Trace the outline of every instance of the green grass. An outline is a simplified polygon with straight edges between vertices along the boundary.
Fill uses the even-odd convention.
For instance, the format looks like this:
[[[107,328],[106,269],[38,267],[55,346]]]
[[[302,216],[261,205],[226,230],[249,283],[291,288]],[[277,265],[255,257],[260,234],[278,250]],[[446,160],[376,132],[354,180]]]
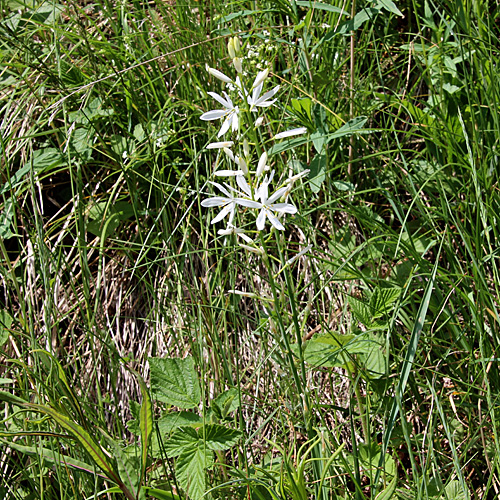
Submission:
[[[492,2],[366,2],[232,1],[54,3],[3,1],[0,25],[1,60],[0,373],[2,410],[0,496],[13,499],[134,498],[180,498],[303,499],[494,499],[499,495],[499,325],[498,216],[500,212],[498,149],[500,131],[498,26],[500,11]],[[200,203],[217,190],[210,183],[220,151],[205,149],[216,138],[218,122],[200,121],[202,113],[220,107],[207,92],[220,92],[224,85],[206,71],[205,65],[235,75],[226,46],[231,36],[239,37],[249,81],[267,62],[271,71],[264,89],[282,85],[256,137],[270,151],[272,134],[296,127],[308,127],[294,149],[276,148],[269,160],[279,179],[309,167],[309,177],[296,182],[290,198],[299,214],[286,217],[286,231],[257,231],[249,209],[236,218],[265,251],[261,256],[217,235],[224,223],[209,224],[216,212]],[[309,244],[312,250],[288,265],[284,264]],[[355,134],[334,134],[349,122]]]

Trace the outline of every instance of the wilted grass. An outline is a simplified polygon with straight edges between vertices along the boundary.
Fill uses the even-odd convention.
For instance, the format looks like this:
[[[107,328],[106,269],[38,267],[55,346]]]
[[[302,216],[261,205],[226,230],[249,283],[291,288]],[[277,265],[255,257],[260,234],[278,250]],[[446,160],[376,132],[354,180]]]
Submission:
[[[397,8],[392,2],[357,2],[354,23],[350,23],[351,3],[273,2],[191,2],[27,4],[7,2],[2,5],[1,124],[1,373],[3,413],[0,490],[6,498],[89,498],[122,494],[129,498],[200,498],[204,491],[217,498],[430,499],[492,499],[498,497],[498,293],[498,140],[499,136],[498,6],[415,2]],[[265,239],[267,258],[245,251],[232,240],[219,237],[200,201],[208,196],[217,152],[204,149],[219,129],[198,118],[214,104],[207,92],[224,87],[205,71],[205,64],[234,75],[226,44],[234,34],[241,40],[250,76],[270,62],[272,85],[281,84],[278,104],[269,109],[262,136],[305,125],[309,141],[293,149],[278,152],[270,159],[279,176],[309,168],[312,173],[291,193],[299,214],[287,220],[286,231]],[[325,139],[349,122],[358,132]],[[313,249],[283,269],[283,264],[311,243]],[[247,291],[251,296],[229,295],[228,290]]]

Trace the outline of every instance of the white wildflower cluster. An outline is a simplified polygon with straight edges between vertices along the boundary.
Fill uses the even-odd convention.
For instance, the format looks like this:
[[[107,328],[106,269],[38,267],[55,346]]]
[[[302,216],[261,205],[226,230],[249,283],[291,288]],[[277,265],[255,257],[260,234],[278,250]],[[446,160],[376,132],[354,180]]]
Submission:
[[[222,90],[222,95],[212,92],[207,93],[222,107],[202,114],[201,120],[208,121],[221,120],[222,124],[217,136],[218,141],[208,145],[206,149],[215,149],[220,151],[230,168],[218,169],[213,173],[216,178],[226,177],[228,182],[209,182],[218,190],[218,194],[201,202],[202,206],[221,209],[211,222],[215,224],[227,218],[226,228],[218,230],[218,234],[226,236],[232,234],[236,235],[244,241],[241,246],[255,253],[262,253],[262,249],[236,225],[238,213],[254,211],[256,219],[256,227],[258,231],[264,230],[267,219],[276,230],[284,230],[284,214],[297,214],[297,208],[289,199],[293,184],[308,173],[308,169],[281,182],[278,189],[271,194],[270,186],[275,178],[275,171],[270,169],[268,154],[260,141],[257,129],[263,122],[265,110],[275,103],[280,86],[275,86],[269,90],[264,90],[270,72],[268,67],[258,72],[250,86],[246,86],[245,75],[242,66],[241,48],[238,40],[235,36],[229,40],[228,51],[237,73],[236,79],[231,78],[218,70],[207,66],[207,71],[213,76],[226,84],[227,92]],[[273,139],[277,140],[306,133],[307,129],[303,127],[282,132],[275,135]]]

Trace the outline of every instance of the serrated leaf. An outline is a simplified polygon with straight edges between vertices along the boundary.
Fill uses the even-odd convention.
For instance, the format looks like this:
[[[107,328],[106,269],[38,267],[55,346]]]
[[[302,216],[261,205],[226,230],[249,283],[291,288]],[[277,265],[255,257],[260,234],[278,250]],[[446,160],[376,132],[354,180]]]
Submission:
[[[197,406],[201,399],[201,391],[198,376],[195,369],[194,361],[192,357],[188,357],[184,359],[176,358],[149,358],[151,373],[151,388],[156,399],[177,407],[185,409],[189,409]]]
[[[217,396],[211,403],[211,407],[216,406],[219,410],[222,418],[226,418],[229,414],[237,410],[240,405],[240,401],[238,395],[238,389],[232,388]]]
[[[198,427],[203,424],[203,419],[199,416],[193,413],[185,411],[178,411],[162,415],[158,421],[159,432],[164,436],[169,434],[176,429],[182,426]]]
[[[168,457],[176,457],[183,453],[186,449],[190,449],[194,444],[198,443],[199,437],[196,429],[192,427],[182,426],[176,430],[168,440],[164,443],[164,447]]]
[[[368,327],[372,324],[372,312],[369,303],[366,302],[356,297],[352,296],[348,296],[348,301],[351,311],[357,320],[364,325]]]
[[[175,467],[176,477],[180,485],[187,493],[192,500],[200,500],[204,496],[206,489],[206,484],[205,469],[213,464],[213,452],[205,450],[202,440],[184,451],[178,458]]]
[[[235,445],[241,437],[240,431],[223,426],[219,424],[208,424],[204,426],[205,436],[205,444],[208,449],[215,451],[224,451]]]
[[[376,319],[388,314],[392,309],[392,307],[398,299],[401,294],[401,288],[382,288],[378,287],[374,289],[369,304],[371,311],[372,315],[372,319]]]

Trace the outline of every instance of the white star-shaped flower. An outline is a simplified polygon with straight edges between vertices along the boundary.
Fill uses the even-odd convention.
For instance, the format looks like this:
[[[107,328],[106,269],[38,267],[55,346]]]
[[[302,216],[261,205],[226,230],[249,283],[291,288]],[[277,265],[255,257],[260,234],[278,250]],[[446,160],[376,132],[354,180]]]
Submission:
[[[278,200],[287,192],[288,186],[285,186],[279,189],[270,197],[268,197],[268,188],[274,173],[273,171],[263,182],[255,194],[255,200],[244,198],[238,198],[234,201],[241,206],[258,209],[260,210],[256,223],[258,231],[264,230],[266,218],[268,218],[271,223],[276,229],[281,230],[285,229],[283,225],[276,216],[274,212],[282,214],[285,213],[293,214],[297,213],[297,208],[293,205],[289,203],[274,203]]]
[[[231,126],[233,132],[237,131],[239,126],[239,121],[238,116],[239,110],[238,106],[234,106],[233,102],[226,92],[223,91],[224,97],[214,92],[208,92],[208,94],[221,104],[225,108],[220,110],[211,110],[201,115],[200,119],[206,121],[210,121],[222,118],[224,118],[224,120],[221,128],[216,137],[220,137],[226,133]]]

